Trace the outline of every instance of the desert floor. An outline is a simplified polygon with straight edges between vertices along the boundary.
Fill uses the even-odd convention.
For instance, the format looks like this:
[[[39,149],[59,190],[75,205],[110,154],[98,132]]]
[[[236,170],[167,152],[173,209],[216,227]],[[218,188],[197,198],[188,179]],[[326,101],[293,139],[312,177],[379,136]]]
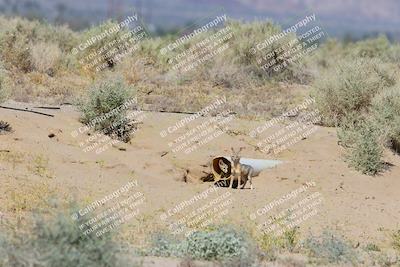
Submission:
[[[84,133],[74,138],[71,133],[83,125],[78,121],[79,113],[71,106],[62,106],[61,110],[45,111],[56,116],[48,117],[30,113],[5,110],[0,110],[0,119],[9,122],[14,132],[0,136],[0,209],[3,218],[12,218],[17,213],[23,215],[44,205],[46,199],[53,196],[67,203],[74,200],[85,205],[116,190],[133,179],[137,179],[139,188],[147,200],[140,209],[140,216],[123,226],[127,233],[135,233],[135,240],[144,239],[150,233],[167,226],[159,217],[167,210],[212,186],[213,182],[200,182],[201,170],[208,170],[207,165],[214,156],[230,155],[230,147],[246,147],[242,152],[243,157],[283,160],[283,164],[264,171],[253,179],[255,190],[220,188],[216,194],[222,194],[230,190],[233,200],[227,214],[220,223],[232,223],[236,225],[252,225],[249,215],[274,200],[300,187],[307,182],[313,181],[316,185],[309,192],[320,192],[323,199],[317,214],[299,225],[301,234],[316,233],[326,228],[340,232],[355,243],[367,244],[371,242],[384,246],[389,246],[391,231],[398,229],[400,218],[400,157],[387,150],[386,157],[389,167],[383,174],[375,177],[366,176],[352,169],[344,162],[342,149],[337,143],[336,128],[319,127],[314,134],[276,155],[262,153],[254,149],[255,141],[245,134],[262,122],[233,119],[230,134],[223,134],[188,155],[182,152],[173,153],[168,147],[168,143],[207,118],[202,118],[162,139],[159,133],[187,115],[182,114],[146,113],[146,117],[129,143],[118,143],[100,154],[83,151],[79,144],[89,137]],[[186,183],[183,178],[186,170],[190,170]],[[264,217],[258,217],[257,222],[261,223]],[[49,133],[56,135],[50,139]]]

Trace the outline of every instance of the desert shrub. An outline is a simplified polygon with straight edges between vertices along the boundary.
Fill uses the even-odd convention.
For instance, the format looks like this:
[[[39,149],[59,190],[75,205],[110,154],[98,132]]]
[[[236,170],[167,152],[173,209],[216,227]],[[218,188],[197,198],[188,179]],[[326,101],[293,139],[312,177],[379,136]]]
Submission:
[[[389,61],[397,64],[397,66],[399,66],[400,58],[400,44],[398,43],[396,44],[392,44],[389,49],[387,53],[387,56]]]
[[[271,22],[264,22],[258,21],[247,23],[231,20],[227,22],[227,27],[231,28],[234,35],[232,40],[229,41],[229,49],[226,50],[222,56],[224,60],[223,62],[234,65],[242,75],[253,82],[263,83],[268,80],[286,81],[290,82],[303,81],[308,74],[302,71],[301,62],[291,64],[281,71],[263,70],[259,65],[258,61],[264,56],[280,48],[296,38],[295,34],[290,34],[277,40],[260,51],[256,48],[256,53],[252,52],[256,45],[262,42],[272,36],[281,33],[281,27]],[[230,77],[235,80],[236,73],[230,71]],[[275,58],[277,61],[282,63],[284,59],[279,59],[276,53]],[[281,53],[287,52],[286,50]]]
[[[30,21],[18,18],[10,20],[6,25],[6,29],[3,29],[0,33],[0,37],[2,41],[0,44],[0,51],[5,64],[16,68],[24,72],[29,72],[33,70],[34,64],[31,54],[31,48],[40,43],[50,43],[59,47],[63,53],[70,53],[71,49],[76,46],[78,38],[77,37],[78,35],[65,27],[55,27],[45,23],[41,23],[37,21]],[[4,21],[0,21],[1,24],[5,24]]]
[[[2,231],[0,235],[0,266],[4,267],[13,266],[22,266],[16,264],[15,259],[12,254],[16,252],[16,248],[11,239],[10,236],[6,235],[5,231],[1,228]]]
[[[44,260],[48,266],[113,266],[115,261],[115,254],[117,250],[117,246],[111,241],[111,235],[106,234],[99,237],[91,235],[84,235],[79,228],[77,223],[62,215],[61,215],[53,221],[49,222],[39,220],[36,224],[34,229],[36,236],[31,242],[32,246],[37,247],[40,254],[45,254],[50,251],[52,252]]]
[[[251,245],[244,235],[232,229],[220,228],[207,232],[197,231],[188,236],[187,241],[187,254],[192,256],[194,259],[217,260],[225,260],[233,258],[242,259],[250,257],[251,251]]]
[[[360,119],[360,116],[354,115],[347,115],[343,120],[338,130],[338,136],[341,143],[346,149],[346,153],[345,156],[350,166],[363,173],[369,175],[374,175],[378,173],[383,169],[384,165],[382,161],[384,145],[381,131],[373,121],[369,118]]]
[[[227,57],[227,59],[235,63],[242,64],[246,66],[250,66],[255,65],[258,58],[259,54],[251,53],[251,49],[254,48],[254,45],[265,40],[270,37],[276,34],[280,33],[281,29],[279,26],[271,22],[264,22],[258,21],[247,23],[239,21],[231,20],[227,22],[226,26],[231,28],[234,34],[234,38],[230,47]],[[267,53],[279,47],[280,42],[278,42],[265,49],[268,49],[262,52]]]
[[[345,51],[343,42],[338,41],[337,39],[329,38],[325,41],[325,42],[321,44],[314,54],[316,54],[312,58],[311,63],[320,71],[329,68],[335,67],[340,59],[343,59],[344,55],[344,51]]]
[[[351,245],[341,238],[325,230],[320,236],[311,236],[306,239],[303,245],[304,248],[310,257],[312,257],[317,261],[324,263],[332,263],[336,264],[341,263],[353,263],[356,259],[355,252]]]
[[[391,44],[389,40],[384,36],[378,36],[380,37],[367,39],[355,42],[340,42],[335,39],[328,39],[316,52],[315,62],[318,66],[323,68],[328,67],[334,67],[337,63],[338,60],[348,59],[351,60],[356,60],[361,58],[368,59],[379,59],[385,62],[397,63],[396,59],[396,55],[399,55],[397,45]]]
[[[376,257],[375,255],[375,265],[373,266],[381,266],[388,267],[395,266],[399,266],[400,262],[400,257],[397,251],[395,250],[388,249],[379,253]]]
[[[61,267],[78,266],[100,266],[107,267],[116,266],[117,258],[121,248],[112,240],[112,236],[109,232],[98,237],[94,235],[85,235],[79,228],[79,223],[84,223],[84,221],[74,221],[68,216],[62,214],[48,220],[41,216],[35,218],[32,231],[29,235],[19,232],[14,233],[15,238],[12,241],[10,238],[0,239],[3,248],[0,253],[5,264],[0,266],[33,266],[46,267],[57,266]]]
[[[264,257],[271,261],[276,261],[277,255],[281,252],[293,252],[297,248],[299,240],[299,233],[297,228],[294,228],[287,230],[281,235],[277,236],[271,233],[264,233],[259,236],[258,232],[255,238],[256,239],[260,249],[265,253]]]
[[[0,120],[0,134],[2,134],[4,132],[11,132],[12,130],[12,128],[9,123]]]
[[[367,122],[368,123],[362,123],[356,132],[357,136],[354,144],[347,156],[351,166],[365,174],[372,175],[376,174],[382,170],[384,166],[382,160],[383,152],[383,148],[380,136],[378,129],[373,125]]]
[[[61,56],[61,52],[60,48],[56,44],[40,42],[41,43],[34,44],[31,49],[31,54],[30,54],[32,62],[34,69],[40,72],[46,73],[52,76],[54,73],[56,68],[59,63]]]
[[[0,62],[0,103],[2,103],[8,96],[10,92],[9,87],[9,79],[6,71],[3,66],[1,60]]]
[[[121,54],[126,48],[122,45],[126,42],[119,42],[124,38],[123,36],[129,32],[121,27],[118,31],[119,24],[115,22],[111,21],[107,21],[97,26],[94,26],[81,34],[80,41],[84,49],[79,49],[82,51],[76,56],[83,60],[90,65],[90,64],[95,65],[92,67],[99,67],[99,70],[101,70],[114,67],[118,61],[114,60],[115,56]],[[88,46],[87,41],[97,37],[102,37],[89,45]],[[100,59],[98,63],[96,59]],[[106,66],[107,68],[101,67]],[[107,32],[109,34],[104,34]],[[96,61],[96,64],[93,63]]]
[[[382,137],[387,144],[394,149],[400,151],[400,87],[398,86],[384,91],[378,95],[373,99],[372,108],[372,115],[377,126],[380,130]]]
[[[376,58],[387,59],[389,49],[391,45],[389,40],[383,35],[378,37],[364,40],[353,43],[349,43],[347,47],[348,53],[357,58],[361,57],[368,58]]]
[[[323,124],[327,126],[333,126],[338,125],[346,114],[351,113],[362,113],[368,111],[371,104],[372,99],[374,95],[395,84],[395,80],[392,71],[390,70],[378,60],[364,59],[358,59],[353,61],[343,61],[339,63],[337,69],[334,71],[331,70],[321,74],[314,84],[313,95],[315,97],[317,107],[322,115]]]
[[[1,51],[2,56],[4,61],[11,66],[15,67],[22,71],[27,72],[31,70],[31,64],[30,53],[29,49],[30,43],[34,37],[32,36],[34,33],[34,24],[23,21],[16,25],[16,27],[11,29],[5,33],[2,37],[2,41],[0,45]]]
[[[148,63],[158,67],[161,71],[170,69],[171,65],[167,63],[169,62],[171,55],[168,53],[164,55],[159,51],[170,43],[174,41],[179,36],[172,35],[168,35],[168,36],[152,38],[146,39],[142,41],[139,47],[138,54],[143,58],[147,59]]]
[[[227,87],[242,88],[252,85],[262,85],[269,81],[305,81],[308,76],[300,64],[291,64],[286,68],[281,71],[263,70],[258,62],[261,58],[270,52],[274,51],[296,38],[294,34],[290,34],[277,40],[259,51],[254,49],[257,44],[261,43],[270,37],[281,32],[281,28],[277,25],[271,22],[266,22],[258,21],[247,23],[241,21],[229,20],[225,23],[225,28],[230,30],[232,34],[231,38],[225,40],[223,44],[228,44],[228,48],[221,53],[214,56],[196,68],[196,71],[185,73],[185,77],[188,81],[207,80],[215,85],[222,85]],[[173,41],[178,36],[169,36],[166,38],[158,39],[156,42],[150,41],[146,45],[148,51],[151,46],[150,51],[157,51],[157,59],[167,66],[166,63],[176,55],[186,49],[196,47],[197,43],[216,33],[219,29],[212,29],[207,32],[200,34],[183,45],[181,48],[166,55],[159,53],[160,48]],[[279,62],[285,61],[278,57],[278,52],[274,58]]]
[[[94,130],[100,131],[107,135],[114,137],[126,142],[130,140],[130,134],[133,129],[132,125],[127,117],[127,108],[133,104],[137,104],[133,98],[133,88],[129,87],[122,79],[107,79],[96,84],[89,90],[88,97],[79,101],[78,105],[83,114],[81,121],[89,126],[94,128]]]
[[[346,114],[345,114],[342,119],[337,129],[337,133],[339,141],[338,143],[343,146],[343,147],[348,148],[354,145],[355,142],[358,137],[358,130],[360,126],[360,123],[367,119],[368,115],[367,114],[363,114],[356,112],[350,112]]]
[[[400,230],[397,231],[392,234],[392,238],[393,246],[396,250],[400,251]]]
[[[241,263],[237,266],[250,266],[256,258],[254,246],[252,243],[244,234],[230,228],[221,227],[213,229],[193,232],[184,239],[180,240],[164,235],[158,235],[154,238],[151,247],[146,253],[152,255],[170,257],[170,256],[179,257],[186,257],[199,260],[216,260],[222,262],[231,262],[235,261]]]
[[[143,253],[150,255],[161,257],[184,257],[185,255],[186,247],[186,243],[178,240],[173,236],[171,235],[167,235],[162,233],[158,233],[151,237],[151,244],[150,248],[146,251]]]

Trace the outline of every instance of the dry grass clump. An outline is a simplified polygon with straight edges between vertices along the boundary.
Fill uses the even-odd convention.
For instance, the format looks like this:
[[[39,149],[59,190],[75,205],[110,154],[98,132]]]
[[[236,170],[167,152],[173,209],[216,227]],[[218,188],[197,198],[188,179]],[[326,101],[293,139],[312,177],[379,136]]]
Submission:
[[[43,73],[47,73],[48,75],[53,76],[60,62],[61,57],[62,53],[60,49],[57,44],[40,42],[36,44],[32,44],[31,53],[32,64],[35,70]]]
[[[129,32],[123,28],[117,31],[113,31],[111,30],[118,26],[117,22],[107,21],[99,25],[91,28],[82,33],[79,40],[81,44],[77,47],[78,53],[76,56],[79,61],[83,63],[82,67],[88,71],[93,73],[100,70],[112,69],[118,62],[115,57],[130,48],[125,46],[125,42],[127,42],[126,35]],[[112,33],[107,34],[99,40],[89,45],[86,43],[91,39],[99,36],[103,36],[105,32],[111,32]],[[96,62],[98,58],[100,62]],[[107,68],[102,67],[103,65]]]
[[[371,104],[373,97],[378,93],[394,85],[395,83],[395,77],[393,72],[388,66],[384,65],[381,61],[372,59],[358,59],[353,61],[343,61],[339,63],[336,70],[331,70],[324,73],[315,81],[314,85],[313,94],[316,100],[317,107],[323,116],[323,124],[327,126],[334,126],[339,125],[346,114],[354,112],[361,113],[367,112]]]
[[[320,265],[329,264],[356,264],[357,260],[356,252],[348,241],[341,237],[331,232],[325,231],[320,235],[316,236],[310,235],[305,241],[303,245],[304,249],[307,251],[313,262]]]
[[[58,103],[70,97],[72,92],[77,89],[82,90],[83,86],[79,86],[82,79],[89,80],[77,68],[77,61],[71,54],[71,49],[77,45],[79,39],[77,34],[65,27],[53,26],[35,21],[30,21],[18,18],[8,19],[1,17],[0,20],[0,56],[4,67],[4,71],[0,71],[0,102],[4,97],[4,92],[7,88],[8,95],[14,99],[20,101],[29,101],[36,100],[47,103]],[[70,79],[68,83],[64,81],[69,77],[75,77],[76,81]]]
[[[36,63],[32,57],[38,53],[37,48],[32,52],[32,48],[43,43],[51,44],[58,47],[65,55],[69,54],[71,50],[78,42],[77,34],[65,27],[56,27],[35,21],[30,21],[23,19],[16,18],[9,21],[2,19],[0,21],[2,29],[0,33],[0,36],[2,40],[0,47],[0,52],[4,61],[7,65],[8,68],[15,68],[25,73],[34,70]],[[49,48],[47,49],[56,50],[53,48]]]

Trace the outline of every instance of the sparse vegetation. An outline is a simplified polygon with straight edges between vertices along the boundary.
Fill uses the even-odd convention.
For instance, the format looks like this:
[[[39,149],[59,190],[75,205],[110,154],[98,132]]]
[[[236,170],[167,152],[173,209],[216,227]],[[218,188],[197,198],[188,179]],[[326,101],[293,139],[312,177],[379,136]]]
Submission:
[[[31,49],[31,55],[33,68],[38,71],[44,73],[48,74],[49,76],[53,76],[57,69],[60,62],[62,52],[58,46],[58,45],[52,43],[48,43],[40,42],[41,43],[34,44]]]
[[[383,92],[375,97],[373,101],[372,108],[372,115],[375,123],[380,130],[380,134],[386,145],[396,151],[400,153],[400,87],[397,86]]]
[[[109,79],[109,80],[102,81],[92,87],[89,92],[87,98],[80,101],[79,106],[83,114],[81,120],[90,127],[105,134],[119,139],[126,142],[130,140],[130,134],[134,127],[127,117],[127,109],[136,104],[134,97],[134,89],[126,85],[124,81],[120,79],[114,80]]]
[[[49,200],[54,192],[49,186],[49,185],[43,182],[37,183],[32,184],[27,181],[23,181],[24,183],[19,184],[18,188],[6,194],[6,196],[10,198],[12,202],[6,206],[7,210],[12,212],[19,216],[26,212],[29,212],[41,210],[47,210],[49,207]]]
[[[391,43],[385,36],[351,43],[329,40],[318,49],[313,57],[308,56],[278,73],[262,71],[257,64],[258,55],[249,52],[254,45],[281,31],[279,26],[271,22],[250,22],[228,21],[226,25],[231,28],[234,35],[226,52],[211,59],[194,71],[181,75],[172,74],[170,61],[177,51],[164,55],[159,50],[178,38],[174,35],[144,40],[137,51],[118,62],[113,61],[113,55],[123,52],[121,47],[101,59],[106,66],[102,71],[87,70],[79,61],[85,58],[91,58],[107,44],[121,38],[125,31],[116,32],[75,55],[70,50],[117,24],[110,21],[76,34],[65,27],[51,26],[42,22],[0,17],[0,103],[9,98],[13,100],[58,103],[69,102],[79,96],[78,106],[82,114],[81,120],[88,128],[128,143],[136,126],[129,119],[128,110],[137,104],[136,99],[151,110],[196,112],[225,95],[231,111],[239,117],[268,119],[283,113],[302,101],[305,95],[311,94],[316,100],[316,106],[322,115],[322,125],[337,127],[339,142],[346,150],[345,157],[350,166],[367,175],[376,175],[385,168],[384,157],[386,147],[400,153],[400,88],[398,84],[400,45]],[[218,261],[228,266],[254,266],[257,259],[276,261],[285,253],[290,254],[287,258],[288,264],[295,265],[292,254],[307,253],[312,264],[357,264],[357,251],[345,239],[326,231],[321,236],[311,236],[302,243],[296,227],[277,237],[259,232],[250,239],[246,234],[225,226],[196,231],[182,239],[163,234],[155,236],[150,247],[144,251],[145,255],[186,258],[190,260]],[[0,233],[0,266],[122,266],[117,260],[121,247],[115,243],[116,236],[107,233],[100,238],[83,234],[78,227],[80,222],[74,222],[67,216],[60,216],[54,219],[40,218],[34,222],[34,229],[29,234],[13,233],[8,236],[5,231]],[[14,215],[29,214],[46,206],[45,202],[54,192],[43,178],[53,176],[49,170],[49,159],[43,155],[32,156],[27,166],[22,165],[28,159],[23,152],[4,150],[0,152],[0,169],[18,171],[27,168],[31,176],[40,181],[33,184],[25,182],[25,177],[7,175],[6,179],[16,179],[2,185],[10,202],[4,205],[4,211]],[[379,265],[388,266],[399,262],[397,257],[386,256],[376,244],[360,244],[367,253],[380,255]],[[119,165],[99,159],[96,163],[104,173],[109,169],[120,169]],[[295,36],[290,35],[277,41],[261,53],[268,53]],[[185,49],[195,46],[197,40],[216,32],[211,30],[185,43]],[[393,248],[400,253],[400,230],[392,234]],[[13,131],[9,123],[0,120],[0,134]],[[65,133],[60,130],[54,141],[65,138]],[[92,195],[85,195],[88,204],[96,200]],[[8,187],[22,180],[17,189]],[[151,170],[154,162],[142,165]],[[248,131],[238,131],[238,135],[246,135]],[[10,142],[22,141],[19,136]],[[10,140],[15,136],[1,136]],[[240,139],[247,142],[247,136]],[[123,161],[121,169],[126,167]]]
[[[399,230],[395,232],[394,232],[392,236],[393,240],[393,247],[399,251],[400,253],[400,230]]]
[[[101,57],[101,62],[95,65],[99,66],[104,65],[108,67],[104,68],[101,68],[101,70],[106,69],[111,69],[118,63],[113,60],[114,56],[119,54],[126,49],[116,41],[123,39],[123,37],[128,31],[123,29],[117,30],[119,31],[111,30],[118,26],[118,24],[112,21],[107,21],[97,26],[95,26],[82,33],[80,37],[80,43],[85,44],[89,40],[95,36],[103,36],[105,32],[112,32],[101,38],[101,40],[95,42],[86,48],[80,53],[76,56],[81,60],[83,60],[84,64],[90,64],[97,59],[90,55],[97,55],[101,49],[110,45],[110,47],[103,53]],[[88,71],[94,72],[97,70],[89,68]]]
[[[283,251],[293,252],[298,245],[299,239],[299,234],[296,227],[286,231],[282,235],[278,236],[271,234],[263,233],[254,235],[261,250],[265,253],[264,257],[269,260],[276,260],[277,254]]]
[[[105,234],[100,237],[89,235],[84,235],[79,228],[79,222],[73,221],[69,216],[59,215],[49,220],[41,216],[36,217],[31,235],[16,233],[14,240],[6,237],[0,240],[0,255],[3,255],[0,260],[1,266],[41,266],[45,267],[56,266],[62,267],[79,266],[96,266],[107,267],[116,266],[119,247],[114,241],[113,243],[111,234]],[[119,266],[125,266],[118,262]]]
[[[51,178],[52,176],[48,168],[49,159],[44,156],[40,154],[39,155],[35,155],[32,160],[32,165],[30,166],[30,170],[36,175],[43,177]]]
[[[382,161],[383,151],[384,148],[382,138],[380,134],[380,129],[375,124],[368,120],[363,120],[355,122],[352,121],[347,124],[343,124],[339,131],[339,135],[347,149],[346,157],[351,166],[365,174],[371,175],[375,175],[383,169],[384,165]]]
[[[381,62],[375,59],[360,59],[339,62],[335,70],[329,69],[315,81],[314,86],[313,94],[316,100],[316,104],[323,117],[323,124],[327,126],[339,126],[347,113],[356,113],[360,114],[368,112],[373,98],[376,94],[394,85],[395,81],[392,71]]]
[[[170,236],[160,235],[155,236],[151,247],[146,253],[151,255],[162,256],[187,257],[200,260],[214,260],[226,262],[227,261],[238,261],[242,262],[242,266],[251,266],[256,257],[255,256],[255,248],[251,241],[242,233],[240,233],[232,229],[224,227],[220,227],[209,230],[196,231],[190,234],[186,239],[180,240]]]
[[[325,231],[319,236],[310,236],[304,243],[304,247],[311,257],[315,258],[317,262],[336,264],[341,263],[351,263],[356,261],[356,255],[354,249],[346,241],[332,233]]]

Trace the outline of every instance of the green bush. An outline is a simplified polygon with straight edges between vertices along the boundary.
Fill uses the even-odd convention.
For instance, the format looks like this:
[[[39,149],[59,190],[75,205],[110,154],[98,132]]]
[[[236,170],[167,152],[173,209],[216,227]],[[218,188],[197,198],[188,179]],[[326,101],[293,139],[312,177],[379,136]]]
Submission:
[[[370,175],[374,175],[378,173],[383,169],[384,165],[382,161],[383,153],[383,145],[381,141],[381,137],[379,129],[376,128],[376,126],[369,122],[362,122],[359,126],[356,131],[356,138],[353,147],[351,147],[347,157],[351,166],[365,174]]]
[[[346,156],[352,166],[365,174],[371,175],[375,175],[383,169],[384,165],[382,161],[383,151],[385,146],[389,147],[399,152],[400,150],[400,91],[398,87],[394,87],[385,90],[378,94],[373,98],[371,106],[367,113],[363,114],[355,112],[346,114],[342,120],[338,132],[339,142],[348,150]]]
[[[94,85],[90,90],[87,98],[79,101],[79,107],[83,114],[81,121],[95,130],[100,131],[107,135],[117,138],[125,142],[129,141],[131,132],[134,128],[127,117],[127,108],[132,105],[132,103],[136,104],[135,99],[131,99],[134,95],[133,88],[129,87],[122,79],[109,79]]]
[[[367,112],[370,107],[374,95],[395,84],[395,80],[392,71],[378,60],[366,59],[357,59],[353,61],[341,61],[335,71],[330,70],[320,75],[314,84],[314,88],[312,93],[316,100],[316,105],[323,117],[323,124],[327,126],[335,126],[341,123],[342,119],[349,113],[362,113]]]
[[[241,234],[231,229],[220,228],[207,232],[203,232],[199,231],[189,235],[186,241],[187,243],[187,254],[192,256],[194,259],[217,260],[225,260],[233,258],[240,259],[249,258],[251,253],[251,246],[248,240]]]
[[[0,19],[0,26],[2,27],[0,31],[0,52],[7,67],[13,67],[25,72],[31,72],[35,67],[35,61],[32,57],[32,47],[41,43],[50,43],[55,46],[57,46],[62,54],[61,62],[65,64],[70,60],[67,60],[72,48],[78,44],[77,34],[65,27],[55,27],[45,23],[41,23],[37,21],[30,21],[23,19],[18,18],[8,20]]]
[[[97,237],[94,235],[84,235],[79,228],[79,223],[85,223],[81,220],[75,221],[63,214],[49,220],[42,217],[36,217],[32,233],[28,235],[25,233],[16,233],[14,239],[6,236],[0,239],[0,265],[5,267],[12,266],[27,266],[50,267],[54,266],[61,267],[68,267],[72,266],[83,267],[98,267],[96,266],[109,267],[116,266],[118,254],[121,248],[112,240],[111,234],[107,233]]]
[[[323,263],[339,264],[340,263],[353,263],[356,259],[355,252],[351,245],[341,238],[325,230],[320,236],[311,236],[306,239],[303,246],[307,253],[317,261]]]
[[[391,88],[383,92],[375,97],[372,104],[372,115],[377,126],[380,130],[382,136],[385,142],[391,147],[399,152],[400,152],[400,88],[399,86]]]
[[[156,256],[161,257],[184,257],[187,250],[187,246],[186,242],[177,240],[174,236],[158,233],[152,237],[150,249],[146,250],[144,254]]]
[[[199,231],[193,232],[183,240],[179,240],[165,235],[158,235],[153,240],[151,247],[146,253],[150,255],[169,257],[171,256],[178,257],[185,257],[198,260],[216,260],[222,262],[233,262],[240,263],[240,266],[250,266],[256,259],[254,246],[245,235],[229,228],[220,227],[211,230]]]
[[[349,113],[343,118],[339,128],[338,129],[338,136],[340,144],[346,148],[346,154],[345,156],[350,166],[363,173],[369,175],[374,175],[378,173],[383,169],[384,165],[382,161],[384,147],[383,142],[382,132],[373,119],[367,115],[363,116],[356,113]]]

